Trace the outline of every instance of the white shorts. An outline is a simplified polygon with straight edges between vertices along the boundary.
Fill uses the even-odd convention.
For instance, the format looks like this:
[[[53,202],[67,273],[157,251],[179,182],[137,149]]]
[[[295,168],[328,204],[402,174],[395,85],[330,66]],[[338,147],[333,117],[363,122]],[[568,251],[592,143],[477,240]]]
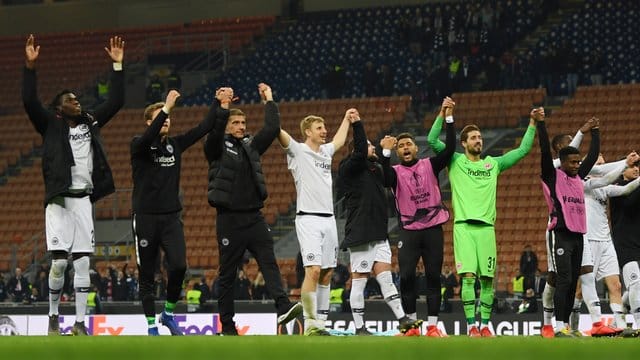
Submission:
[[[581,267],[589,266],[593,266],[594,264],[591,247],[588,240],[583,235],[583,253],[581,263]],[[549,232],[548,229],[545,233],[546,245],[547,255],[548,271],[552,272],[556,271],[555,267],[553,263],[553,255],[552,257],[553,250],[550,250],[549,245]]]
[[[615,249],[612,241],[599,241],[589,240],[589,242],[593,257],[594,271],[596,280],[600,280],[609,276],[620,275],[619,266]]]
[[[356,246],[349,248],[350,253],[351,273],[370,273],[375,262],[391,264],[392,255],[390,246],[388,241],[384,240]]]
[[[622,269],[623,277],[624,284],[627,289],[632,285],[640,280],[640,270],[639,266],[638,261],[633,261],[625,264]]]
[[[58,250],[70,253],[93,253],[95,248],[94,224],[93,221],[92,206],[89,196],[78,198],[65,197],[65,206],[63,207],[57,204],[51,203],[46,206],[45,213],[45,217],[47,248],[48,251],[54,251]]]
[[[590,266],[594,266],[594,259],[592,254],[592,250],[588,240],[587,241],[586,236],[583,236],[583,253],[582,258],[581,267]]]
[[[323,269],[331,268],[335,268],[337,264],[338,242],[338,237],[335,216],[325,217],[313,215],[298,215],[295,219],[295,227],[304,266],[310,266],[314,265],[319,266]]]

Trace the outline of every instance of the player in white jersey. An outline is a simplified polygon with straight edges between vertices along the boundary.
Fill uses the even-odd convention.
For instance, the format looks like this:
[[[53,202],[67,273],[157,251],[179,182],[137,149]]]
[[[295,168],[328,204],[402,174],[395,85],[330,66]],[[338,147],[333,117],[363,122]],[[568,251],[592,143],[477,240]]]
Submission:
[[[585,236],[590,246],[593,257],[594,272],[596,281],[603,279],[609,291],[610,307],[614,314],[615,328],[625,328],[626,324],[623,313],[621,293],[620,271],[616,252],[612,241],[607,213],[608,198],[627,195],[637,188],[640,182],[636,180],[623,186],[611,185],[595,188],[585,186],[585,200],[587,224],[587,232]],[[633,152],[626,157],[626,162],[617,166],[615,170],[600,178],[592,177],[593,181],[599,181],[609,184],[618,179],[627,167],[632,167],[640,158],[637,153]],[[601,154],[596,164],[604,164],[604,159]]]
[[[295,227],[305,270],[305,275],[301,289],[301,296],[304,312],[306,335],[330,335],[325,329],[325,322],[329,313],[330,283],[333,271],[337,263],[338,239],[336,223],[333,211],[332,178],[331,169],[332,157],[345,143],[350,124],[359,118],[355,109],[348,109],[345,114],[344,118],[331,143],[326,143],[327,132],[323,118],[312,115],[305,117],[300,124],[300,129],[305,142],[299,144],[285,131],[281,129],[278,140],[287,153],[288,167],[294,179],[297,195]]]
[[[581,272],[574,302],[574,312],[571,318],[571,327],[575,335],[581,335],[578,329],[579,311],[582,304],[582,297],[584,296],[589,312],[593,318],[601,318],[601,312],[600,304],[595,285],[595,277],[593,273],[593,258],[590,247],[585,236],[583,247],[583,253],[581,267]],[[555,292],[555,269],[547,247],[548,271],[549,275],[546,282],[542,297],[543,309],[543,326],[541,330],[542,337],[554,337],[554,331],[552,320],[554,311],[553,300]],[[595,118],[591,118],[578,130],[574,137],[567,134],[563,134],[555,136],[552,141],[552,149],[557,154],[559,150],[567,146],[579,148],[581,142],[585,133],[589,131],[593,126],[596,120]],[[590,175],[600,176],[611,172],[626,161],[622,161],[606,164],[595,165],[590,172]],[[558,168],[560,165],[560,161],[557,155],[554,159],[554,167]]]

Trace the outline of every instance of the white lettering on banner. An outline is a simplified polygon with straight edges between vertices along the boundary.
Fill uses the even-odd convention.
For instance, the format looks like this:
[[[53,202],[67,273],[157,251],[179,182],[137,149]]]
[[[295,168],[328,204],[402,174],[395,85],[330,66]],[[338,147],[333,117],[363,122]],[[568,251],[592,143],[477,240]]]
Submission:
[[[512,321],[500,321],[496,323],[490,322],[488,326],[494,334],[504,336],[539,336],[541,332],[542,321],[526,321],[514,320]],[[397,329],[398,321],[385,321],[367,320],[364,325],[370,332],[387,332],[391,330]],[[467,327],[466,322],[460,321],[447,322],[447,328],[454,330],[451,332],[447,331],[443,321],[438,321],[438,328],[444,333],[450,335],[466,335]],[[335,320],[337,321],[327,321],[326,325],[328,329],[332,329],[342,331],[355,331],[355,326],[353,321]],[[589,314],[581,314],[579,329],[584,332],[591,328],[591,320]],[[603,315],[603,321],[606,323],[612,323],[612,315]],[[427,322],[424,322],[421,329],[423,334],[426,333]],[[627,314],[627,321],[632,321],[632,317]],[[514,314],[515,318],[518,315]]]
[[[89,331],[93,335],[147,335],[147,324],[143,314],[131,314],[129,315],[93,315],[85,317],[85,322]],[[42,336],[47,334],[48,324],[48,317],[44,315],[0,315],[0,335],[35,335]],[[235,315],[234,319],[241,334],[246,335],[277,335],[276,314],[270,313],[244,313]],[[219,332],[221,328],[218,314],[176,314],[176,320],[178,324],[187,335],[211,335]],[[489,324],[490,328],[496,335],[509,336],[538,336],[542,325],[542,321],[531,321],[509,320]],[[397,329],[398,321],[394,320],[366,320],[364,326],[371,332],[385,332]],[[438,328],[449,335],[466,335],[467,327],[464,321],[447,321],[446,326],[452,332],[446,332],[445,322],[439,321]],[[327,328],[343,331],[355,329],[353,321],[342,320],[326,321]],[[69,333],[75,320],[75,315],[60,315],[60,328],[63,333]],[[589,314],[582,314],[580,320],[580,330],[585,331],[591,329],[591,320]],[[611,315],[603,315],[603,321],[608,324],[614,323]],[[158,326],[161,335],[170,335],[166,327]],[[288,333],[293,333],[295,321],[286,327]],[[626,315],[626,322],[634,323],[632,315]],[[426,322],[421,330],[426,333]],[[518,315],[513,313],[513,319],[517,319]]]

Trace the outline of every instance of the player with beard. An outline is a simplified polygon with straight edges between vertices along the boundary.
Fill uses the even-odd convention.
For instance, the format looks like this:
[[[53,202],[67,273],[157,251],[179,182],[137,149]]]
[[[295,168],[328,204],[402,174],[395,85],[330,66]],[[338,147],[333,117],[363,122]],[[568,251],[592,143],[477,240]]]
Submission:
[[[372,272],[379,284],[384,299],[400,323],[399,328],[402,333],[407,334],[409,330],[415,329],[418,333],[421,322],[406,316],[398,291],[393,282],[391,271],[391,250],[387,237],[388,217],[387,213],[386,192],[384,185],[384,176],[382,168],[377,162],[378,158],[375,152],[375,146],[368,141],[357,111],[353,115],[359,120],[352,123],[354,140],[350,144],[350,155],[341,161],[339,169],[339,180],[345,190],[345,201],[347,213],[342,249],[349,249],[352,277],[352,285],[350,293],[350,303],[356,329],[356,335],[371,335],[364,326],[364,313],[365,309],[364,292],[369,276]],[[394,146],[395,138],[386,137],[384,141],[391,146]],[[412,270],[415,277],[415,263]]]
[[[438,175],[448,164],[455,150],[455,132],[453,114],[455,103],[448,96],[443,102],[438,119],[446,118],[447,125],[446,146],[443,152],[434,157],[422,159],[417,158],[418,147],[413,136],[407,133],[398,135],[396,153],[401,163],[390,168],[389,159],[394,144],[386,138],[382,140],[383,154],[382,162],[386,178],[385,185],[391,188],[395,196],[396,206],[399,216],[400,231],[398,246],[398,259],[401,280],[400,284],[403,308],[411,319],[417,320],[416,305],[417,296],[416,287],[416,266],[421,257],[425,268],[427,297],[427,337],[446,337],[437,327],[438,318],[441,301],[441,282],[440,277],[443,261],[444,233],[441,225],[449,220],[449,213],[442,202],[439,186]],[[410,330],[407,334],[411,335],[414,331]]]
[[[449,164],[449,177],[451,184],[454,219],[453,235],[454,239],[454,254],[457,271],[462,280],[461,294],[467,325],[468,335],[474,337],[480,336],[489,337],[494,336],[488,326],[494,298],[493,285],[497,262],[495,230],[496,210],[496,194],[498,178],[501,173],[514,165],[528,154],[532,146],[535,134],[535,122],[545,116],[542,108],[532,110],[529,124],[519,147],[497,157],[488,156],[481,158],[483,147],[483,139],[479,128],[475,125],[467,125],[463,129],[459,138],[465,153],[455,152]],[[428,136],[429,144],[437,154],[445,151],[445,144],[438,139],[442,125],[442,118],[437,118]],[[480,331],[475,324],[475,307],[476,299],[475,286],[476,278],[480,279],[480,302],[481,324]]]

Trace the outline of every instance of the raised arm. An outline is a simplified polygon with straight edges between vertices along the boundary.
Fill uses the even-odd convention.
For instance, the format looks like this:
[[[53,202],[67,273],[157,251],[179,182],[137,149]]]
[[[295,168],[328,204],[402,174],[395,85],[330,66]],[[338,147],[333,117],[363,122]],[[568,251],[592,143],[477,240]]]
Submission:
[[[225,131],[229,116],[229,108],[233,95],[232,93],[231,98],[223,96],[220,89],[216,92],[216,100],[210,109],[209,113],[206,117],[211,118],[215,118],[214,124],[205,141],[204,146],[204,151],[208,162],[211,162],[220,158],[223,152],[223,146]],[[218,108],[216,103],[220,104]]]
[[[381,164],[383,170],[384,180],[384,186],[395,190],[397,183],[397,175],[394,169],[390,165],[390,159],[391,153],[393,149],[397,143],[397,139],[394,137],[386,135],[380,142],[380,145],[382,149],[382,155],[379,159],[379,163]]]
[[[131,151],[132,155],[145,152],[148,148],[159,135],[160,132],[171,111],[175,105],[176,100],[180,95],[177,91],[171,90],[167,95],[165,104],[155,117],[142,136],[134,138],[131,144]]]
[[[445,115],[444,107],[442,107],[432,126],[427,136],[427,141],[429,145],[437,155],[441,152],[446,148],[446,144],[439,139]],[[452,102],[452,98],[446,97],[443,101],[451,100]]]
[[[586,157],[582,162],[578,170],[578,176],[583,179],[587,176],[596,162],[599,156],[600,152],[599,126],[599,124],[596,118],[596,124],[591,130],[591,141],[588,153]]]
[[[544,115],[540,120],[538,120],[536,125],[537,127],[540,150],[541,150],[541,176],[543,180],[546,184],[551,184],[551,180],[555,177],[555,166],[553,165],[553,161],[551,152],[551,148],[545,124]],[[532,118],[534,114],[532,110]]]
[[[456,143],[456,138],[453,114],[455,103],[451,98],[447,97],[443,102],[441,113],[442,116],[444,113],[446,124],[446,145],[443,151],[438,153],[435,157],[431,158],[431,162],[434,174],[435,174],[437,178],[439,172],[449,164],[455,151]]]
[[[358,111],[354,109],[348,109],[346,112],[342,122],[335,135],[332,142],[334,146],[334,153],[337,153],[340,148],[345,144],[348,133],[349,128],[351,123],[353,122],[352,119],[354,111]]]
[[[507,170],[527,155],[531,150],[535,136],[536,128],[536,121],[544,121],[545,116],[544,109],[541,107],[532,110],[530,117],[530,122],[518,148],[512,150],[499,157],[495,158],[497,161],[501,171]],[[553,161],[551,158],[551,163],[553,167]],[[547,144],[548,142],[548,136],[547,138]]]
[[[111,73],[107,100],[96,108],[94,112],[94,118],[102,128],[123,106],[124,102],[125,92],[123,66],[122,64],[124,53],[124,48],[125,42],[119,36],[110,38],[110,48],[105,47],[105,50],[113,62],[113,70]]]
[[[287,148],[288,150],[289,146],[291,138],[290,136],[285,130],[281,129],[278,135],[278,140],[282,148],[286,150]]]
[[[263,128],[255,135],[251,144],[261,155],[266,151],[274,140],[278,135],[280,130],[280,115],[278,107],[274,101],[272,91],[270,87],[263,83],[259,83],[258,88],[262,101],[265,105],[265,119]]]
[[[579,149],[585,133],[591,130],[594,124],[594,118],[591,118],[581,126],[574,136],[571,141],[568,145],[577,149]],[[559,169],[560,165],[560,158],[556,158],[554,161],[554,167]],[[603,172],[599,175],[602,175],[606,172]]]
[[[594,177],[590,178],[585,182],[584,187],[586,191],[606,186],[611,184],[619,178],[627,166],[632,164],[639,159],[637,153],[633,152],[628,155],[626,160],[621,163],[615,168],[601,177]]]
[[[631,193],[635,190],[640,186],[640,176],[634,180],[622,186],[618,185],[609,185],[603,188],[607,197],[611,198],[614,197],[625,196]]]
[[[367,168],[367,163],[368,147],[365,130],[359,115],[356,111],[357,120],[352,123],[353,131],[354,151],[340,164],[339,171],[340,176],[347,177],[351,176]]]
[[[226,124],[229,114],[228,108],[233,98],[233,89],[227,87],[221,88],[216,91],[216,97],[213,102],[207,115],[199,124],[185,133],[177,136],[174,138],[179,147],[184,150],[191,146],[207,134],[211,132],[214,127],[217,118],[221,119],[220,121]],[[225,105],[222,107],[223,102]]]
[[[41,134],[45,133],[47,126],[47,121],[48,113],[39,100],[37,93],[37,79],[35,69],[35,64],[38,57],[39,56],[40,46],[35,46],[35,40],[33,35],[30,35],[26,41],[25,52],[25,67],[23,71],[22,98],[24,107],[27,114],[35,129]]]

